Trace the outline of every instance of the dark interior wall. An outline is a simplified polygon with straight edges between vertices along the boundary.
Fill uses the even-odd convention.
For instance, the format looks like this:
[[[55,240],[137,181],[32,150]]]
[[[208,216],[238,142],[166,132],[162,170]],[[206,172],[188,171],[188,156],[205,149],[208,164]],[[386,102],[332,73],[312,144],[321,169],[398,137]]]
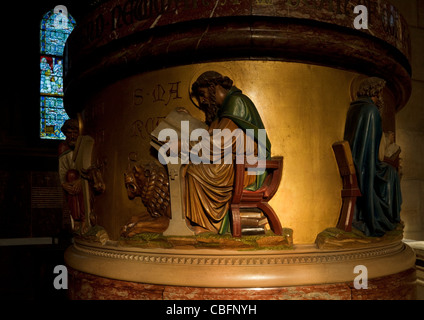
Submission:
[[[39,88],[40,84],[39,57],[39,46],[40,22],[44,14],[51,10],[57,5],[65,5],[77,22],[81,16],[88,1],[73,1],[65,0],[55,1],[45,0],[39,1],[22,0],[4,2],[0,4],[3,60],[1,112],[0,117],[0,239],[7,238],[55,237],[60,239],[56,245],[0,246],[0,299],[5,300],[66,299],[66,290],[58,291],[53,288],[54,266],[64,264],[63,253],[69,243],[69,217],[64,217],[62,208],[63,196],[57,173],[58,166],[57,151],[59,141],[39,140]]]
[[[11,1],[1,5],[2,41],[4,68],[2,86],[2,110],[0,118],[0,238],[43,236],[53,236],[62,228],[62,220],[59,199],[54,200],[55,204],[40,204],[43,200],[50,201],[48,196],[57,192],[60,187],[57,177],[57,155],[58,141],[46,140],[39,139],[39,83],[40,79],[39,68],[39,45],[40,23],[43,15],[59,4],[67,6],[69,12],[77,21],[84,13],[88,1],[33,1],[26,0],[22,1]]]
[[[1,147],[18,148],[17,152],[23,152],[22,148],[29,150],[33,148],[44,151],[43,148],[50,150],[57,148],[57,142],[43,141],[38,138],[39,125],[37,120],[39,116],[39,35],[40,22],[44,14],[59,4],[67,5],[68,10],[76,20],[85,12],[81,9],[80,1],[58,1],[46,0],[39,2],[26,0],[22,1],[8,2],[6,9],[2,15],[3,32],[2,32],[4,48],[7,48],[5,65],[6,69],[3,86],[3,113],[1,118],[0,137],[0,143]]]

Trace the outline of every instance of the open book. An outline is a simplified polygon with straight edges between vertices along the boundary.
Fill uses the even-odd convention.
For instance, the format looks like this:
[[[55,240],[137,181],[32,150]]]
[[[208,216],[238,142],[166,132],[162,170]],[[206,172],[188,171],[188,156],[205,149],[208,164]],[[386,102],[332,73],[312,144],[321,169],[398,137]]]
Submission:
[[[166,236],[182,236],[193,235],[193,231],[188,227],[185,216],[183,192],[183,181],[181,177],[181,169],[183,161],[181,159],[181,154],[179,154],[180,160],[175,163],[172,161],[166,163],[169,177],[169,185],[171,201],[170,200],[172,217],[168,229],[162,234]],[[207,130],[207,125],[199,120],[193,117],[183,108],[176,108],[168,114],[166,118],[160,122],[158,126],[152,131],[150,144],[161,153],[161,147],[167,142],[159,140],[161,131],[168,129],[168,133],[171,129],[173,138],[174,140],[177,136],[179,140],[183,139],[188,140],[193,130],[201,128]],[[166,139],[166,134],[160,137]],[[188,137],[181,136],[183,135],[188,135]],[[182,131],[182,122],[184,126]]]
[[[182,131],[181,125],[183,121],[188,122],[188,137],[183,137],[188,141],[192,131],[199,128],[207,130],[208,126],[203,122],[189,114],[188,111],[180,111],[186,109],[180,108],[176,108],[168,114],[166,118],[160,122],[158,126],[153,130],[151,134],[152,138],[151,145],[158,150],[166,141],[159,141],[159,135],[161,131],[165,129],[169,129],[174,130],[177,134],[180,140]]]

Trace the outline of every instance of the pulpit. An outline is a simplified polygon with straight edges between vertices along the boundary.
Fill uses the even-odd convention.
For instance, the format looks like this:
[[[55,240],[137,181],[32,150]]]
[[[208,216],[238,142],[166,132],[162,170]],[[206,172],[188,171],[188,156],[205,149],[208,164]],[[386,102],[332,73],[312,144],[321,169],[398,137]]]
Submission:
[[[355,1],[338,2],[324,1],[312,6],[312,1],[142,1],[111,0],[91,2],[68,40],[68,71],[65,78],[65,108],[69,116],[83,122],[81,135],[93,138],[90,163],[84,162],[84,168],[100,162],[105,191],[91,201],[96,223],[87,235],[77,235],[64,257],[70,273],[69,292],[72,299],[184,299],[188,297],[202,299],[414,299],[415,256],[410,248],[401,241],[401,233],[384,237],[352,239],[349,229],[356,197],[360,197],[346,144],[332,145],[341,139],[349,106],[361,80],[371,74],[388,82],[384,92],[385,110],[382,115],[385,131],[396,131],[396,113],[404,108],[411,95],[411,49],[407,24],[397,9],[387,0],[370,0],[368,29],[355,30]],[[151,146],[151,134],[175,108],[184,108],[202,123],[206,122],[205,111],[195,106],[191,96],[193,82],[206,71],[214,71],[228,77],[256,107],[272,147],[266,166],[268,177],[257,191],[243,190],[246,164],[235,165],[234,197],[228,199],[233,234],[213,235],[194,235],[186,225],[181,184],[182,174],[178,164],[166,168],[171,188],[179,192],[170,195],[171,217],[169,229],[163,232],[135,234],[128,237],[122,235],[121,229],[134,216],[153,220],[144,202],[129,199],[124,175],[130,165],[160,164],[157,150]],[[256,235],[243,234],[241,220],[245,210],[259,211],[259,221],[263,224],[262,213],[272,232]],[[369,290],[357,290],[354,285],[357,265],[367,266]],[[315,243],[317,235],[330,228],[338,230],[325,236],[332,247],[322,248]],[[157,184],[157,196],[146,202],[159,207],[164,184]],[[149,189],[152,176],[144,177],[140,170],[141,187]],[[291,237],[290,245],[280,245],[285,237]],[[240,118],[249,125],[252,119],[243,114]],[[233,111],[237,113],[239,105],[235,103]],[[172,230],[174,223],[182,226]]]

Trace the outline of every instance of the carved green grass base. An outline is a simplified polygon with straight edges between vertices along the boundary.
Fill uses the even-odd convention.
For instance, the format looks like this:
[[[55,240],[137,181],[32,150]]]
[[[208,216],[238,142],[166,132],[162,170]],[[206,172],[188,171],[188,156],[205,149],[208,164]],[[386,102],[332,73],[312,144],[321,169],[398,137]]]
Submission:
[[[267,231],[265,235],[255,235],[243,236],[240,238],[234,238],[231,234],[219,235],[208,233],[202,234],[195,236],[163,236],[162,234],[146,233],[139,234],[130,238],[125,238],[121,237],[119,241],[120,245],[141,247],[142,248],[182,248],[205,249],[248,250],[289,250],[293,249],[293,231],[290,229],[283,229],[283,235],[280,236],[276,235],[271,231]]]
[[[81,235],[76,235],[74,236],[85,241],[99,243],[101,243],[103,246],[109,239],[108,235],[106,231],[103,227],[97,225],[92,227],[87,231],[87,232]]]
[[[371,245],[385,244],[393,242],[400,241],[403,239],[403,232],[404,226],[400,223],[395,230],[388,232],[382,237],[368,237],[359,230],[353,229],[352,232],[346,232],[342,230],[335,228],[330,228],[325,230],[318,235],[316,239],[316,244],[319,249],[330,249],[332,250],[337,249],[362,248]]]

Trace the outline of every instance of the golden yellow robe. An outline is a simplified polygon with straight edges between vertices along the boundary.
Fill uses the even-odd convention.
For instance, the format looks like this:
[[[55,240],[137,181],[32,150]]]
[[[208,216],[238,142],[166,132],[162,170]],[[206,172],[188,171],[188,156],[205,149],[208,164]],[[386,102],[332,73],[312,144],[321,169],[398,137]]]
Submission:
[[[234,166],[236,159],[236,140],[233,138],[232,147],[232,151],[233,159],[232,164],[224,164],[224,160],[219,164],[189,164],[185,176],[185,202],[186,216],[193,225],[198,225],[213,232],[219,233],[223,220],[228,212],[231,201],[234,181]],[[233,121],[227,118],[223,118],[214,120],[209,128],[210,135],[215,128],[221,130],[228,129],[233,131],[239,128]],[[243,141],[246,154],[252,153],[257,154],[257,143],[252,141],[252,143],[246,143],[246,136],[243,132]],[[256,176],[252,175],[245,175],[245,186],[249,185],[255,182]]]

